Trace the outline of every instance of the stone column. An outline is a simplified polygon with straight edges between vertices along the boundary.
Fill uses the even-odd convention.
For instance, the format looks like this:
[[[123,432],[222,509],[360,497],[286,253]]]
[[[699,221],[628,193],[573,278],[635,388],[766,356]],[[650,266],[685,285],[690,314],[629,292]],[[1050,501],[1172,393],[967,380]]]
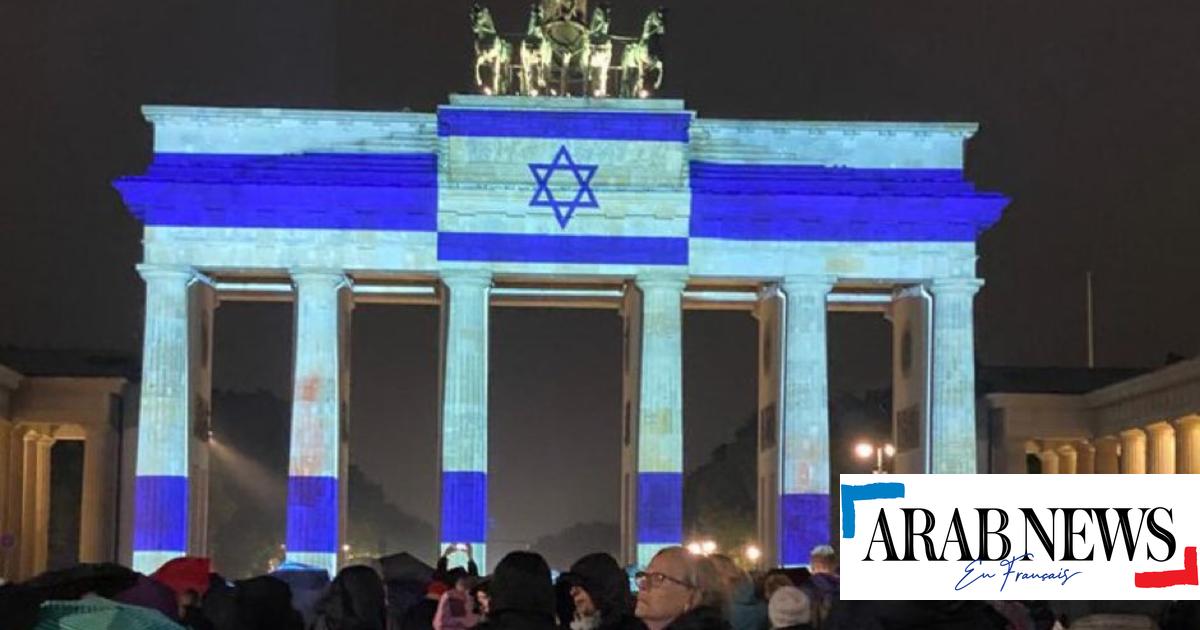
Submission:
[[[1057,450],[1059,458],[1059,470],[1060,474],[1077,474],[1077,469],[1078,455],[1074,446],[1070,445],[1062,445]]]
[[[36,473],[35,504],[35,517],[33,543],[33,558],[30,576],[39,574],[47,570],[51,490],[51,449],[56,441],[53,437],[41,434],[36,441]]]
[[[1175,474],[1176,454],[1175,450],[1176,442],[1175,430],[1169,422],[1160,422],[1149,425],[1146,429],[1149,437],[1148,444],[1148,463],[1147,472],[1154,474]]]
[[[761,290],[754,313],[758,323],[758,428],[757,451],[757,539],[762,554],[758,566],[774,567],[780,564],[779,534],[780,516],[780,421],[784,397],[784,348],[785,336],[784,319],[786,299],[778,285],[769,285]]]
[[[1146,448],[1147,442],[1146,433],[1140,429],[1129,429],[1120,433],[1121,447],[1120,472],[1124,474],[1146,474]]]
[[[642,361],[641,346],[643,333],[642,320],[642,295],[634,282],[630,281],[625,284],[621,312],[623,323],[623,370],[622,379],[623,399],[621,423],[622,447],[621,505],[621,554],[620,561],[623,566],[635,565],[637,561],[637,522],[638,428],[640,420],[640,394]]]
[[[1120,441],[1115,436],[1105,436],[1096,440],[1095,471],[1098,474],[1118,474],[1120,471]]]
[[[18,578],[24,580],[34,575],[37,516],[38,469],[37,446],[40,436],[36,431],[27,430],[22,439],[20,510],[20,527],[17,537],[19,560]]]
[[[190,508],[195,497],[190,497],[191,458],[194,454],[196,407],[193,403],[194,330],[191,325],[190,286],[197,277],[192,268],[141,264],[138,268],[146,284],[145,330],[143,344],[143,374],[141,386],[134,501],[133,568],[138,572],[153,573],[164,561],[189,552]]]
[[[975,473],[977,466],[976,446],[975,369],[973,317],[973,296],[983,284],[981,280],[973,278],[936,279],[930,288],[934,298],[932,437],[933,473]]]
[[[784,359],[784,400],[782,417],[779,537],[780,563],[785,566],[807,565],[812,547],[830,542],[830,464],[827,367],[827,297],[833,285],[833,278],[822,276],[792,276],[784,279],[782,287],[786,296]]]
[[[638,566],[647,566],[657,550],[682,543],[682,481],[683,459],[682,394],[682,291],[685,283],[681,276],[667,275],[638,276],[636,281],[642,293],[643,305],[642,358],[638,439],[637,520]]]
[[[86,431],[84,442],[83,483],[81,500],[80,521],[79,560],[86,563],[113,561],[115,553],[112,544],[113,539],[111,526],[115,519],[115,480],[112,467],[116,454],[108,427],[89,427]]]
[[[441,454],[441,482],[440,541],[443,547],[455,543],[468,543],[472,545],[476,563],[486,571],[486,543],[488,531],[488,412],[489,321],[491,276],[486,270],[456,270],[443,273],[442,401],[440,442]]]
[[[343,369],[347,362],[349,306],[347,278],[339,271],[302,269],[291,272],[296,291],[295,322],[294,385],[288,483],[286,553],[288,560],[325,568],[332,575],[336,574],[345,532],[347,464],[342,443],[346,438],[345,392],[348,388]]]
[[[1060,474],[1060,458],[1058,453],[1052,449],[1047,449],[1039,453],[1039,457],[1041,461],[1042,470],[1042,474]]]
[[[9,501],[13,491],[11,487],[19,476],[11,469],[13,457],[11,456],[13,436],[16,432],[13,424],[7,417],[6,409],[0,407],[0,579],[9,580],[15,579],[15,575],[10,574],[10,563],[9,559],[12,548],[15,543],[14,530],[9,521]],[[0,392],[0,406],[4,405],[3,392]]]
[[[1200,416],[1192,415],[1179,419],[1175,432],[1177,442],[1176,446],[1177,462],[1177,473],[1184,474],[1200,474]]]
[[[1096,448],[1092,445],[1086,442],[1079,442],[1074,445],[1077,455],[1077,463],[1076,472],[1080,474],[1094,474],[1096,471]]]

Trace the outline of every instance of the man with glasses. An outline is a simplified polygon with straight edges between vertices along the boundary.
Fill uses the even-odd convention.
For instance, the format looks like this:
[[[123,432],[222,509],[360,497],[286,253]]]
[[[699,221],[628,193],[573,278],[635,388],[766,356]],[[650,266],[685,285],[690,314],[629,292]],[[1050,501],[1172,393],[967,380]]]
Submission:
[[[725,599],[719,575],[713,563],[706,558],[690,554],[681,547],[668,547],[656,554],[647,568],[636,575],[638,591],[635,613],[646,625],[649,630],[730,630],[723,610]]]

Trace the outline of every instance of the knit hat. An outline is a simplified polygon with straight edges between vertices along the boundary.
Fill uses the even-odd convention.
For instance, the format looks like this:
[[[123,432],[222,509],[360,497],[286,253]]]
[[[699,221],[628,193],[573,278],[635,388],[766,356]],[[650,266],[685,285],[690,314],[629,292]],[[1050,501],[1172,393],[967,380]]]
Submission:
[[[197,557],[178,557],[167,562],[149,577],[171,588],[175,593],[180,594],[190,591],[194,591],[201,596],[208,590],[211,562],[209,558]]]
[[[785,586],[778,589],[772,596],[768,605],[768,615],[772,628],[784,628],[809,623],[811,619],[810,600],[806,593],[793,586]]]

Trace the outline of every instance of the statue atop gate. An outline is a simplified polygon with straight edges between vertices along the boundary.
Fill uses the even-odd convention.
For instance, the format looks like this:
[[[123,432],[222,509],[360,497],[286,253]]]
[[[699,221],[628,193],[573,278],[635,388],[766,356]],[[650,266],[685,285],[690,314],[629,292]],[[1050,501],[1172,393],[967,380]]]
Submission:
[[[475,42],[474,75],[478,91],[490,95],[515,94],[526,96],[585,96],[601,98],[613,95],[609,79],[616,78],[616,95],[625,98],[647,98],[661,86],[663,77],[663,50],[662,39],[665,34],[666,12],[662,8],[654,10],[645,18],[641,34],[637,37],[610,35],[611,10],[607,4],[598,4],[586,23],[587,0],[541,0],[531,5],[524,34],[504,35],[498,31],[489,9],[478,4],[473,5],[471,16]],[[620,47],[620,57],[615,56],[617,43]],[[621,60],[617,66],[612,65],[614,58]]]

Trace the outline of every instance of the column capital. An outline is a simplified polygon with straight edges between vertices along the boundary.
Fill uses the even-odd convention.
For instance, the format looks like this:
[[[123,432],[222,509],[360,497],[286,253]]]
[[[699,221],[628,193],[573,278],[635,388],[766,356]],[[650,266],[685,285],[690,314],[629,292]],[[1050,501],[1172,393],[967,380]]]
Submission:
[[[686,285],[686,276],[674,273],[647,273],[637,275],[634,280],[641,290],[654,289],[673,290],[681,293]]]
[[[973,295],[985,284],[983,279],[971,277],[957,277],[949,278],[941,277],[932,279],[929,285],[930,292],[934,294],[964,294]]]
[[[822,274],[792,274],[781,277],[779,284],[785,293],[806,292],[819,292],[825,295],[831,291],[836,281],[835,276]]]
[[[460,287],[490,287],[493,282],[493,275],[491,271],[487,269],[462,268],[458,269],[445,269],[440,272],[439,277],[443,284],[451,288]]]
[[[49,435],[42,434],[37,437],[37,445],[41,448],[49,449],[57,440],[53,437]]]
[[[1200,427],[1200,415],[1190,415],[1177,419],[1174,424],[1181,430],[1191,429],[1196,427]]]
[[[1140,428],[1134,428],[1126,429],[1119,432],[1119,436],[1123,439],[1146,439],[1146,431]]]
[[[187,283],[196,278],[202,277],[195,268],[187,265],[178,265],[151,263],[139,263],[136,268],[140,276],[147,282],[156,280],[173,281]]]
[[[1147,433],[1152,435],[1161,433],[1174,432],[1174,428],[1170,422],[1166,421],[1160,421],[1162,422],[1157,422],[1147,425],[1144,429]]]
[[[294,284],[313,284],[317,285],[322,284],[329,284],[338,285],[343,284],[350,285],[350,280],[343,270],[326,268],[310,268],[302,267],[289,270],[289,274]]]

